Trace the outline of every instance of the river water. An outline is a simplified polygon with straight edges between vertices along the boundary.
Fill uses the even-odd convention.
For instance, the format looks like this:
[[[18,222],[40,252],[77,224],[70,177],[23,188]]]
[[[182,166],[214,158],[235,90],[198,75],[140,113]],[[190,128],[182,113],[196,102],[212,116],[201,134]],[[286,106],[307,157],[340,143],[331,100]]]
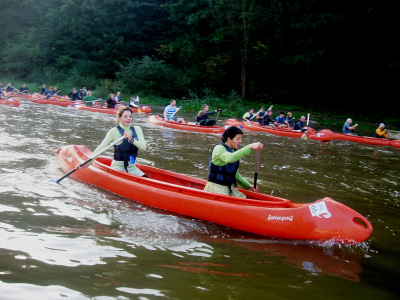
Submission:
[[[336,141],[326,143],[275,136],[263,133],[246,132],[243,137],[243,145],[257,141],[263,142],[258,177],[260,192],[290,199],[294,202],[313,202],[324,197],[330,197],[349,206],[369,219],[375,229],[372,235],[365,243],[352,245],[324,242],[293,241],[272,239],[241,232],[203,221],[185,217],[142,205],[68,177],[59,184],[50,183],[63,175],[55,161],[55,152],[59,147],[70,144],[82,144],[93,150],[99,144],[115,120],[115,116],[78,110],[58,106],[35,104],[22,99],[21,107],[0,106],[0,299],[229,299],[398,299],[400,234],[399,188],[400,149]],[[142,127],[148,144],[148,150],[140,153],[137,162],[205,179],[210,151],[220,138],[216,135],[187,132],[169,129],[146,123],[146,114],[135,114],[134,123]],[[241,174],[251,182],[254,175],[255,159],[254,155],[242,159]],[[162,107],[152,107],[153,113],[162,114]],[[192,122],[193,115],[181,114]]]

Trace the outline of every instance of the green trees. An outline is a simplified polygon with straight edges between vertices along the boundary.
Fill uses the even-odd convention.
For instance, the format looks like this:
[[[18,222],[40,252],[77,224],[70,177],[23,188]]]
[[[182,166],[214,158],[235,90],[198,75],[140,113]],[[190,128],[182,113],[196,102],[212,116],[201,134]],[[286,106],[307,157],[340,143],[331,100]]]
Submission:
[[[141,90],[167,97],[185,94],[190,90],[199,91],[207,87],[223,95],[227,95],[233,90],[249,101],[258,101],[308,105],[322,105],[331,109],[365,107],[364,103],[372,100],[389,99],[395,96],[396,79],[399,75],[399,58],[396,40],[398,31],[393,9],[376,0],[367,0],[362,2],[338,0],[163,0],[23,0],[19,1],[1,0],[0,9],[2,13],[0,39],[3,43],[0,49],[0,62],[3,76],[39,79],[45,81],[54,78],[63,78],[75,83],[82,79],[93,81],[97,79],[119,80],[126,88],[135,91]],[[396,103],[394,111],[400,108]]]

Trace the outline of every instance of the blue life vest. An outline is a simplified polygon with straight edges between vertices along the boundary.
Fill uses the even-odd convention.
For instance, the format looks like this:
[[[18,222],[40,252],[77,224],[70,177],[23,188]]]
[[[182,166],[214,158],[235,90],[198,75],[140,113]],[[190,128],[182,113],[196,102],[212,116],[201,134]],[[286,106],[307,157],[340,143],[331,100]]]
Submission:
[[[124,165],[126,169],[129,164],[130,158],[132,155],[136,159],[138,152],[138,148],[134,145],[129,143],[128,139],[123,139],[121,144],[117,145],[114,145],[114,160],[119,161],[124,161]],[[137,135],[133,126],[129,128],[132,130],[132,139],[138,138],[137,137]],[[124,133],[124,129],[122,129],[119,125],[117,126],[116,126],[118,130],[121,134],[122,136]]]
[[[223,166],[218,166],[212,163],[212,153],[210,156],[209,164],[209,168],[208,181],[222,185],[230,187],[234,183],[236,187],[236,181],[235,176],[239,167],[240,161],[239,159],[238,161],[231,163],[229,163]],[[223,143],[221,143],[226,149],[229,152],[233,153],[233,150],[229,147]]]

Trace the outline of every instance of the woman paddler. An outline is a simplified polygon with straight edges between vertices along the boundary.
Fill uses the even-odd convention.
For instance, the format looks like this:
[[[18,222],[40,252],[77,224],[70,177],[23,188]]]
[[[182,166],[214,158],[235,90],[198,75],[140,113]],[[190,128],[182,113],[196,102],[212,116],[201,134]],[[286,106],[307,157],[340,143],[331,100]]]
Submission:
[[[258,190],[258,185],[256,188],[243,178],[238,171],[240,160],[243,156],[251,154],[262,149],[264,144],[258,142],[250,144],[239,150],[237,150],[242,141],[242,132],[238,127],[231,126],[222,134],[222,143],[215,146],[210,157],[210,164],[209,168],[208,181],[204,189],[205,191],[228,195],[237,197],[246,198],[244,194],[236,189],[236,181],[246,190],[251,189],[257,192]]]
[[[114,146],[114,158],[111,164],[111,167],[118,170],[125,171],[135,175],[146,177],[146,176],[140,169],[136,167],[135,163],[138,152],[138,149],[146,151],[146,142],[141,127],[137,126],[130,126],[132,119],[132,110],[127,106],[121,106],[117,113],[117,117],[116,126],[109,130],[101,144],[93,152],[94,155],[106,147],[113,142],[124,136],[124,139],[118,144]],[[82,167],[90,165],[89,163]]]

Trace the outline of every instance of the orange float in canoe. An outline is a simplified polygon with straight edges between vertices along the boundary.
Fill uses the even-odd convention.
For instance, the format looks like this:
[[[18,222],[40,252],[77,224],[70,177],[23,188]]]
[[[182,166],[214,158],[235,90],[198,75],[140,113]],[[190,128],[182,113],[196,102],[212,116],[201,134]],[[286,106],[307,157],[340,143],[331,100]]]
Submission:
[[[7,105],[18,106],[22,103],[20,103],[20,99],[16,97],[12,97],[10,98],[0,98],[0,105]]]
[[[178,129],[188,131],[193,131],[206,133],[210,133],[221,134],[225,131],[225,127],[215,126],[203,126],[199,125],[191,124],[188,122],[182,123],[178,123],[170,121],[166,122],[164,119],[157,115],[152,115],[147,118],[147,122],[169,128]]]
[[[110,168],[112,159],[99,156],[89,167],[78,170],[69,176],[127,198],[153,207],[204,220],[243,231],[266,236],[278,238],[302,240],[333,240],[351,243],[364,241],[372,234],[372,226],[366,218],[348,207],[329,198],[325,198],[309,204],[293,203],[286,199],[271,196],[240,189],[248,198],[244,199],[207,192],[203,190],[206,183],[204,180],[176,173],[138,164],[139,167],[149,178],[141,177]],[[58,149],[56,153],[57,162],[64,172],[68,172],[88,159],[93,154],[86,146],[69,145]]]

